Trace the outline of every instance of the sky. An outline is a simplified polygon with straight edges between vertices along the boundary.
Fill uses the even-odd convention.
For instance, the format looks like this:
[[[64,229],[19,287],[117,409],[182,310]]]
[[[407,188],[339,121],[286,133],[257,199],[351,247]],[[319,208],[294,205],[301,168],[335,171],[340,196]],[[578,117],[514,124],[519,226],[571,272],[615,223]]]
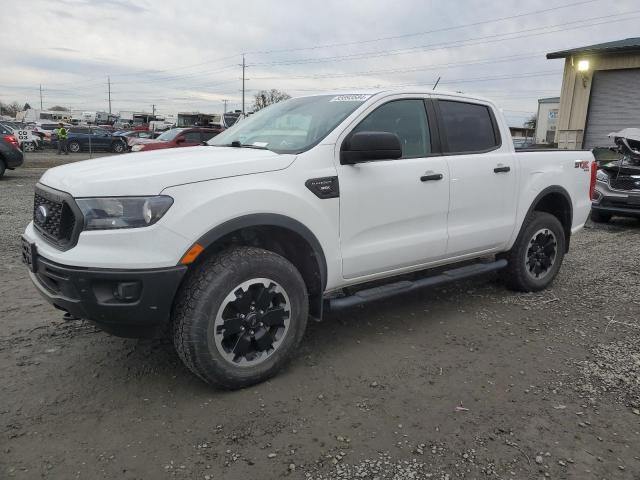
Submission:
[[[242,108],[242,53],[246,62],[246,104],[249,111],[256,91],[275,88],[296,96],[328,91],[400,86],[432,86],[440,76],[437,89],[477,94],[496,100],[511,126],[519,126],[537,111],[537,98],[560,96],[563,60],[546,60],[545,53],[636,36],[640,13],[638,0],[565,0],[504,2],[475,0],[405,0],[388,1],[322,0],[264,2],[257,0],[222,2],[183,0],[179,2],[140,0],[25,0],[13,3],[0,22],[0,101],[40,106],[40,84],[44,109],[58,104],[73,110],[108,111],[108,77],[111,83],[111,107],[114,114],[122,110],[151,111],[153,104],[160,115],[192,110],[213,114],[228,110]]]

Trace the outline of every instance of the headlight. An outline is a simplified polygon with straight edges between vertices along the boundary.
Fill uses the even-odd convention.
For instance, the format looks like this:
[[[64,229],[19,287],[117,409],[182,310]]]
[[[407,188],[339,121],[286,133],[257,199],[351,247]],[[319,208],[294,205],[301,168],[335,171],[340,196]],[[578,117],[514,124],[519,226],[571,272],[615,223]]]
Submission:
[[[597,170],[596,179],[601,182],[607,183],[609,178],[608,174],[603,170],[599,170],[601,169]]]
[[[133,146],[132,146],[131,150],[132,152],[136,152],[140,151],[145,147],[141,144],[137,144]]]
[[[134,228],[145,227],[155,223],[167,212],[174,200],[168,196],[153,196],[151,197],[121,197],[87,198],[75,199],[84,216],[84,230],[92,230]]]

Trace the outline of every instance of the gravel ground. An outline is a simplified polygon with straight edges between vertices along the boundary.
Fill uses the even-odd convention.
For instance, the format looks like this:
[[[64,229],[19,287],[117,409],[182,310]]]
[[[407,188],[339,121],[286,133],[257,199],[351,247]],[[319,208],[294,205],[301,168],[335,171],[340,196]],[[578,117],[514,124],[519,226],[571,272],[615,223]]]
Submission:
[[[121,339],[104,334],[82,321],[64,322],[60,314],[38,296],[18,258],[19,234],[30,218],[34,184],[44,170],[38,167],[60,161],[56,157],[34,154],[27,159],[27,167],[10,172],[0,181],[1,298],[0,309],[0,478],[107,478],[130,479],[165,478],[206,479],[238,478],[347,479],[453,479],[462,478],[539,479],[640,479],[640,221],[617,219],[607,226],[590,225],[572,240],[571,250],[553,287],[538,294],[516,294],[503,289],[497,276],[480,278],[333,315],[320,324],[312,324],[293,363],[276,378],[255,387],[233,393],[213,390],[188,373],[167,343]]]

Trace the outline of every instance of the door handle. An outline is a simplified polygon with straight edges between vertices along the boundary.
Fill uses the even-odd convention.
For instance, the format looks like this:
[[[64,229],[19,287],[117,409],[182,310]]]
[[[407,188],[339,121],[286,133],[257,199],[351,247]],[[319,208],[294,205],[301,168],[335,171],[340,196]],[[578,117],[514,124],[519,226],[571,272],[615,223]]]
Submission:
[[[495,168],[494,169],[494,173],[510,172],[510,167],[508,166],[499,166]]]
[[[442,174],[430,174],[428,175],[424,175],[420,177],[420,179],[422,182],[431,181],[435,181],[440,180],[444,177],[443,176]]]

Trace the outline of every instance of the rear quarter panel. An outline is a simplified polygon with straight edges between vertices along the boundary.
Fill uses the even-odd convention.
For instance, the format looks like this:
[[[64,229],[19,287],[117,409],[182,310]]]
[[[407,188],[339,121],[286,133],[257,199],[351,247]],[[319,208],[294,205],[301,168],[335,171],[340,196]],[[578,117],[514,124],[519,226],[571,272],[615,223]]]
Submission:
[[[518,205],[516,221],[516,226],[509,244],[509,248],[513,245],[527,214],[541,192],[550,187],[558,187],[566,191],[572,202],[572,219],[571,232],[575,233],[581,229],[586,221],[590,211],[591,203],[589,196],[590,174],[590,165],[594,160],[592,153],[587,151],[546,150],[548,151],[537,151],[517,152],[515,156],[519,171],[518,180]]]

